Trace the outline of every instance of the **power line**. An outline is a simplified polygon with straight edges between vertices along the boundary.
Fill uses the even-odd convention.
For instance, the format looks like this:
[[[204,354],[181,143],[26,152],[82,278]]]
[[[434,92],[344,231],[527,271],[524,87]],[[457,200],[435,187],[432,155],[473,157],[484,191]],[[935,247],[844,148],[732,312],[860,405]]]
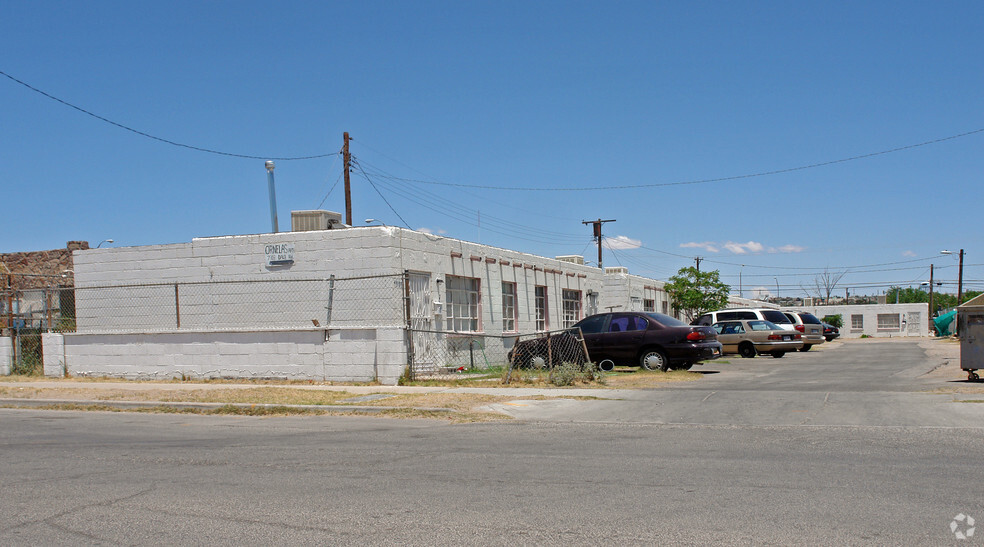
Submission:
[[[493,190],[522,191],[565,191],[569,192],[582,191],[615,190],[663,187],[712,183],[770,176],[811,169],[870,158],[962,138],[984,132],[984,127],[962,133],[904,146],[837,159],[788,168],[777,169],[753,173],[714,178],[657,183],[584,187],[515,187],[488,185],[474,185],[428,180],[397,178],[402,181],[453,187]]]
[[[287,157],[263,156],[249,155],[225,152],[182,143],[155,136],[101,116],[54,96],[8,74],[0,70],[0,74],[17,83],[39,94],[113,126],[129,131],[147,138],[175,146],[208,153],[226,156],[249,159],[287,161],[317,159],[339,154],[338,152],[307,156]]]
[[[373,182],[368,176],[356,160],[355,164],[366,179],[373,188],[390,209],[403,223],[408,229],[412,229],[409,225],[397,211],[393,207],[386,198],[379,190]]]

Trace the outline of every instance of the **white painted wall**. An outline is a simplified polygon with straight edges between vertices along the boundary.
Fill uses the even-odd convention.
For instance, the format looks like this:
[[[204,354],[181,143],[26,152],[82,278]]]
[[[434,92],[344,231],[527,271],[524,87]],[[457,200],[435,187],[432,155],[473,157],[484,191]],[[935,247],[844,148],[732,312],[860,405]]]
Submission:
[[[11,339],[8,337],[0,337],[0,375],[11,375],[13,368],[13,355]]]
[[[288,331],[73,334],[64,334],[64,352],[69,376],[105,376],[135,379],[213,378],[281,378],[295,380],[362,382],[377,380],[386,385],[395,385],[403,371],[406,355],[403,330],[399,328],[355,329]]]
[[[534,287],[540,285],[548,287],[548,328],[562,328],[563,307],[562,292],[565,288],[582,292],[582,316],[591,313],[587,292],[601,293],[604,276],[597,268],[398,228],[373,226],[337,230],[204,238],[181,244],[87,250],[75,252],[77,331],[93,333],[135,329],[144,331],[175,330],[176,322],[173,313],[174,289],[168,286],[134,288],[121,309],[120,289],[98,289],[105,286],[219,281],[324,279],[379,275],[399,275],[405,270],[430,273],[433,298],[442,303],[446,300],[444,280],[447,274],[481,279],[481,332],[494,335],[502,334],[501,282],[517,282],[518,331],[531,333],[535,327]],[[261,301],[271,318],[288,309],[306,319],[285,327],[299,327],[324,314],[324,301],[291,284],[245,286],[209,284],[207,288],[181,285],[181,328],[201,329],[206,324],[216,327],[215,318],[240,316],[244,300]],[[348,295],[350,308],[376,318],[376,325],[405,324],[401,286],[394,280],[393,293],[374,286]],[[294,243],[296,260],[292,266],[266,267],[264,247],[276,243]],[[333,321],[344,321],[346,301],[338,291],[333,302]],[[195,290],[210,291],[198,304],[184,302]],[[444,327],[444,306],[434,306],[435,326]],[[256,294],[269,286],[270,294]],[[236,328],[234,323],[219,328]]]
[[[664,289],[665,282],[625,273],[609,273],[604,276],[604,282],[601,294],[599,312],[607,312],[610,306],[617,306],[611,311],[644,311],[644,301],[650,299],[655,301],[655,312],[674,315],[668,296]]]
[[[912,304],[885,304],[784,307],[783,311],[802,311],[811,313],[821,319],[827,315],[842,315],[844,326],[839,329],[841,338],[858,338],[864,335],[872,337],[931,336],[929,328],[928,303],[914,303]],[[879,314],[898,315],[900,326],[896,329],[878,329],[878,318]],[[856,315],[860,315],[862,322],[862,328],[852,328],[852,317]]]
[[[535,287],[547,287],[548,329],[563,328],[563,289],[581,292],[581,317],[604,310],[606,305],[639,306],[652,295],[660,312],[666,297],[662,282],[621,273],[610,279],[594,267],[392,227],[373,226],[324,231],[199,238],[189,243],[76,251],[74,257],[78,333],[64,335],[64,365],[70,374],[143,378],[204,377],[271,377],[396,383],[407,362],[402,278],[346,281],[359,276],[401,275],[405,271],[429,274],[430,299],[426,311],[432,330],[446,330],[446,278],[451,275],[480,279],[481,333],[503,335],[502,282],[517,283],[517,332],[535,332]],[[287,283],[222,284],[213,282],[278,280],[327,279],[334,274],[337,280],[327,341],[324,328],[312,329],[311,319],[325,317],[327,282],[314,288]],[[287,266],[266,266],[265,246],[283,243],[294,244],[294,264]],[[205,283],[209,285],[181,285],[181,329],[173,316],[174,286],[133,288],[123,300],[117,285]],[[260,310],[244,312],[244,302],[258,302]],[[257,327],[271,321],[277,329]],[[515,338],[505,338],[502,345],[509,346]]]
[[[64,335],[59,333],[42,333],[43,371],[45,377],[64,377],[66,370],[65,364],[64,343]]]

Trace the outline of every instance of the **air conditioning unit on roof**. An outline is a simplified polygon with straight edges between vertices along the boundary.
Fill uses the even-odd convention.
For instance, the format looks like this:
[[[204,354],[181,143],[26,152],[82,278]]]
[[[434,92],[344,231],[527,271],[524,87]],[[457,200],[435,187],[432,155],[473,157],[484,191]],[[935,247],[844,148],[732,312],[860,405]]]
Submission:
[[[605,267],[605,274],[628,274],[628,267]]]
[[[559,261],[576,264],[584,265],[585,261],[583,256],[579,255],[561,255],[554,258]]]
[[[296,232],[326,230],[346,227],[342,222],[340,213],[324,210],[302,210],[291,212],[291,231]]]

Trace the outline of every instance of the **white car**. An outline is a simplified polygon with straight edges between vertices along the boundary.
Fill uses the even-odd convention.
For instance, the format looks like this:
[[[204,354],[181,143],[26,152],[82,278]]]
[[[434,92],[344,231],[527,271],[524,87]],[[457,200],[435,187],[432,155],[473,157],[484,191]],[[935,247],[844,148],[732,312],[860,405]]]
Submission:
[[[795,330],[792,320],[780,311],[775,309],[761,308],[737,308],[735,309],[725,309],[707,313],[700,316],[690,324],[695,325],[710,326],[721,321],[750,320],[760,320],[769,321],[786,330]]]

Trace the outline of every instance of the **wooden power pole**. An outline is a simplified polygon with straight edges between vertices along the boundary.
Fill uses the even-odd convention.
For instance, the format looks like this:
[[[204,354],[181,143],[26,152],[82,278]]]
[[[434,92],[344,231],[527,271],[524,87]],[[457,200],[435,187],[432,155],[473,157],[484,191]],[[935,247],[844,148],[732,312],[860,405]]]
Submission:
[[[582,224],[591,224],[593,227],[593,237],[597,240],[598,248],[598,267],[603,270],[602,255],[602,240],[603,240],[601,228],[603,223],[614,222],[615,219],[602,220],[600,218],[595,221],[582,221]]]
[[[343,160],[345,209],[346,217],[346,225],[353,226],[350,178],[351,158],[349,147],[350,138],[348,132],[343,132],[343,138],[344,142],[342,150]]]

